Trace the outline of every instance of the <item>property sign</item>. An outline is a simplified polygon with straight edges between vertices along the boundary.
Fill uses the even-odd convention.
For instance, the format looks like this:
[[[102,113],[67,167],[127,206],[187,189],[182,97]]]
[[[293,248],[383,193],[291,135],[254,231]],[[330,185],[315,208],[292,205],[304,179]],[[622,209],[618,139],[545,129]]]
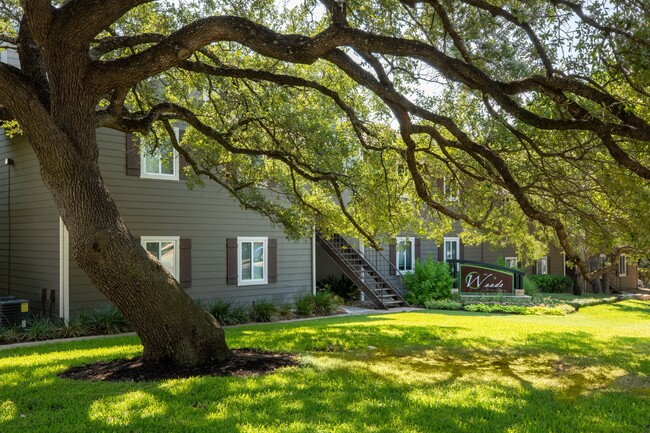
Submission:
[[[460,292],[471,294],[487,293],[510,294],[514,294],[515,292],[513,273],[506,270],[501,270],[490,267],[484,267],[471,264],[460,263]]]

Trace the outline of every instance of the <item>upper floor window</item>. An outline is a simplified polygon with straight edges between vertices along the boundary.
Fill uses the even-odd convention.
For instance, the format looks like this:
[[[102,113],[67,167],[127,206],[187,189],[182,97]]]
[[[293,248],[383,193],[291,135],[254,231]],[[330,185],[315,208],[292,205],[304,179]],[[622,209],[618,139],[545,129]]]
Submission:
[[[536,273],[539,274],[548,274],[548,257],[545,256],[537,260],[536,267]]]
[[[179,180],[179,159],[177,151],[173,148],[169,139],[161,139],[159,146],[151,152],[147,152],[145,148],[141,148],[141,177],[143,178]],[[176,141],[180,140],[180,129],[175,127],[174,132],[176,136]]]
[[[505,267],[511,268],[512,269],[517,268],[518,264],[518,257],[516,256],[512,257],[505,257]]]
[[[268,242],[268,238],[264,237],[237,237],[238,247],[238,285],[267,284],[268,280],[267,275],[268,251],[267,248]]]
[[[460,192],[457,180],[448,175],[443,178],[443,190],[444,196],[447,200],[452,201],[458,201]]]
[[[180,263],[179,245],[180,237],[170,236],[161,237],[157,236],[141,236],[141,245],[161,263],[177,280],[179,279]]]
[[[415,237],[396,237],[396,265],[398,272],[403,273],[412,272],[414,269],[415,247]]]

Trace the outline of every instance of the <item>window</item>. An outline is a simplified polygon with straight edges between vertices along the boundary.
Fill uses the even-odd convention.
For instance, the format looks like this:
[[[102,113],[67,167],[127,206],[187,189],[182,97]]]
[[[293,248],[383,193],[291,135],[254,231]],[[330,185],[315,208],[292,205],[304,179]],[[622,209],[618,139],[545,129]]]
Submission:
[[[396,237],[396,264],[397,270],[401,273],[406,273],[414,271],[415,246],[415,238],[411,237]]]
[[[456,260],[460,258],[459,237],[444,237],[444,261],[446,262],[450,260]]]
[[[518,267],[518,257],[516,256],[512,257],[505,257],[505,267],[507,267],[513,269]]]
[[[626,276],[627,274],[627,264],[626,257],[623,253],[619,258],[619,262],[618,269],[619,276]]]
[[[180,237],[163,237],[143,236],[141,239],[141,243],[144,249],[158,259],[158,261],[179,281],[180,262],[179,245]]]
[[[238,259],[238,285],[267,284],[268,280],[267,275],[268,251],[267,250],[268,238],[264,237],[257,238],[251,237],[237,237]]]
[[[179,180],[179,158],[176,150],[172,146],[168,139],[166,140],[161,140],[160,146],[151,152],[146,152],[146,149],[142,148],[141,159],[141,177],[143,178]],[[180,139],[180,132],[179,128],[174,128],[177,142]]]
[[[536,269],[536,273],[539,274],[548,274],[548,259],[546,256],[537,260]]]
[[[443,180],[443,189],[444,197],[448,200],[454,202],[459,200],[459,191],[458,182],[453,178],[449,176],[445,176]]]

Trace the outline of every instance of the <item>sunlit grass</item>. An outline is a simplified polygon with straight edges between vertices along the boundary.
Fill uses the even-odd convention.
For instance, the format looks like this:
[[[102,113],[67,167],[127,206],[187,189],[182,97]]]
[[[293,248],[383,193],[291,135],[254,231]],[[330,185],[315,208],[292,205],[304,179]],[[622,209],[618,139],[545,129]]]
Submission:
[[[567,316],[514,316],[459,312],[426,312],[337,318],[226,329],[230,347],[251,347],[297,353],[303,365],[299,368],[286,368],[270,375],[248,378],[225,378],[203,377],[147,383],[91,383],[59,379],[56,375],[68,367],[101,360],[138,356],[142,351],[135,336],[56,344],[0,351],[0,432],[188,432],[573,432],[650,432],[650,304],[639,301],[625,302],[586,308]]]

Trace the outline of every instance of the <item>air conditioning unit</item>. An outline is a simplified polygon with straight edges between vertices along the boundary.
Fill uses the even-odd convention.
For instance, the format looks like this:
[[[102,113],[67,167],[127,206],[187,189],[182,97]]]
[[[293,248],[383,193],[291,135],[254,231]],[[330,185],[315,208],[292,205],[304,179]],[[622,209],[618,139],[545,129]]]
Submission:
[[[29,301],[24,299],[19,299],[12,296],[0,296],[0,326],[10,326],[19,325],[25,328],[28,313],[29,311]]]

